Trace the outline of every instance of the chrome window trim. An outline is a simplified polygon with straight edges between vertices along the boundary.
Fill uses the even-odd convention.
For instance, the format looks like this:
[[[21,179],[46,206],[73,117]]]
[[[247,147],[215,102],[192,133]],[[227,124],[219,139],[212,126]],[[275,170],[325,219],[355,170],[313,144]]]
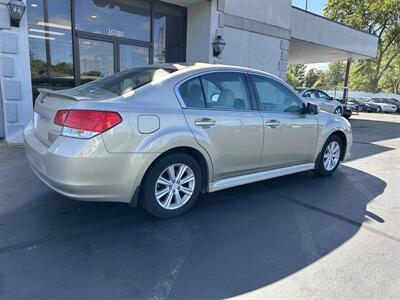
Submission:
[[[209,74],[216,73],[227,73],[225,72],[234,73],[241,73],[244,77],[246,73],[247,75],[247,71],[241,70],[236,70],[227,69],[223,70],[211,70],[205,71],[190,75],[190,76],[183,79],[176,84],[175,83],[174,92],[183,110],[184,109],[194,109],[198,110],[217,111],[224,111],[245,112],[249,112],[258,111],[257,107],[252,107],[252,108],[248,110],[230,109],[209,108],[205,107],[204,108],[192,107],[187,107],[181,95],[180,94],[179,89],[181,85],[194,78]],[[251,104],[251,99],[250,90],[248,90],[249,98],[251,106],[253,106],[252,102]],[[248,87],[246,88],[251,89],[251,87],[247,86]],[[246,84],[247,85],[247,81]]]

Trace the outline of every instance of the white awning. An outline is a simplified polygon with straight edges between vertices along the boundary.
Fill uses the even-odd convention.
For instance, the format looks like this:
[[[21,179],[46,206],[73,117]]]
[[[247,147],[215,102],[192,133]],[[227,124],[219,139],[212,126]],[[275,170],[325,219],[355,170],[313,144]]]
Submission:
[[[364,58],[371,58],[376,56],[377,52],[377,44],[378,40],[377,36],[358,30],[295,7],[292,7],[291,18],[291,38],[289,54],[289,63],[294,64],[314,63],[335,61],[340,60]]]

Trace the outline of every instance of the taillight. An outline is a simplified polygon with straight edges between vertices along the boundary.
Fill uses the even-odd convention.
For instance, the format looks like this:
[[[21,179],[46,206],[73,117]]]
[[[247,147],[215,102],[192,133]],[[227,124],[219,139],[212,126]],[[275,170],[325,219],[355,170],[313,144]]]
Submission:
[[[90,138],[98,134],[106,131],[120,123],[122,120],[121,116],[115,112],[104,111],[84,110],[59,110],[54,119],[54,123],[58,125],[63,126],[62,135],[67,136],[78,138]]]
[[[57,125],[63,126],[64,123],[67,116],[69,112],[69,110],[59,110],[56,114],[55,118],[54,119],[54,123]]]

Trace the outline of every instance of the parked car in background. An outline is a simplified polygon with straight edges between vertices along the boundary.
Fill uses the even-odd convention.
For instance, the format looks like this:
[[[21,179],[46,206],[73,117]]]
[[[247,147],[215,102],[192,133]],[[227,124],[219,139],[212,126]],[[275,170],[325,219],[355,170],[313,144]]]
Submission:
[[[265,72],[241,67],[205,64],[183,65],[170,64],[141,67],[123,71],[69,90],[41,90],[34,108],[34,118],[24,130],[27,157],[34,171],[43,182],[56,191],[69,197],[82,200],[125,202],[135,206],[139,203],[153,215],[163,218],[178,216],[192,207],[200,192],[212,192],[249,183],[308,170],[312,170],[324,176],[333,174],[341,162],[348,157],[352,142],[352,133],[350,123],[341,117],[330,113],[320,112],[317,105],[305,100],[282,80]]]
[[[350,99],[349,99],[348,103],[350,103],[350,105],[354,105],[353,104],[357,106],[357,111],[360,112],[368,112],[370,113],[377,112],[377,105],[371,102],[366,102],[360,98],[352,98]]]
[[[344,109],[343,104],[333,98],[323,91],[316,89],[310,88],[306,88],[308,89],[297,89],[297,90],[302,97],[307,101],[311,100],[312,101],[320,106],[321,110],[322,110],[339,115],[343,115]]]
[[[377,105],[377,112],[385,112],[392,113],[397,112],[398,108],[398,106],[394,104],[390,103],[387,102],[382,99],[373,99],[369,101],[366,102],[371,102],[376,105]]]

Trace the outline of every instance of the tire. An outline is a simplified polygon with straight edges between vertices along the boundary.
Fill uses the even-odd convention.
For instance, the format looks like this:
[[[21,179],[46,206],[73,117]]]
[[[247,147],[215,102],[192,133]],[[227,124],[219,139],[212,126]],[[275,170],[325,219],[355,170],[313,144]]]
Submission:
[[[361,106],[358,107],[358,112],[363,112],[364,110],[365,109]]]
[[[381,113],[382,111],[382,109],[379,105],[377,108],[377,113]]]
[[[336,109],[335,107],[334,114],[342,116],[343,115],[343,111],[341,107],[337,107]]]
[[[175,217],[183,214],[191,208],[197,199],[201,189],[202,181],[201,169],[197,161],[189,155],[184,153],[173,153],[161,158],[154,163],[148,171],[143,181],[141,198],[140,202],[143,208],[153,215],[163,219]],[[186,167],[185,171],[180,178],[183,182],[184,179],[189,180],[192,175],[193,179],[182,184],[178,179],[181,168]],[[157,190],[159,194],[157,199],[156,194]],[[173,173],[174,178],[169,176]]]
[[[343,146],[341,139],[336,135],[331,135],[327,140],[324,145],[318,157],[316,164],[315,172],[319,175],[324,176],[328,176],[333,174],[336,170],[340,164],[340,160],[342,156]],[[333,152],[331,157],[336,161],[334,165],[329,165],[329,164],[325,162],[330,159],[324,157],[329,154],[327,152],[331,151],[326,149],[329,147],[333,147],[329,145],[335,145],[335,143],[338,145],[339,153]]]

